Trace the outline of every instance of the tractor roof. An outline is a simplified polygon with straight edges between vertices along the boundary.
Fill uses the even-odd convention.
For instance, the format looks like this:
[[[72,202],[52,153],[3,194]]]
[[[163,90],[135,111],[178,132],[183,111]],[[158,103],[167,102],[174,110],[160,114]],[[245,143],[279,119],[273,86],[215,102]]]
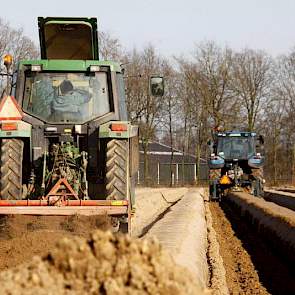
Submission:
[[[38,17],[38,22],[41,53],[41,60],[24,60],[20,62],[20,67],[35,65],[42,65],[42,71],[87,71],[91,65],[106,66],[110,67],[110,71],[121,72],[121,67],[117,62],[109,61],[99,61],[98,50],[97,23],[97,19],[84,17],[80,18],[70,17]]]
[[[43,59],[54,59],[77,60],[99,60],[97,29],[97,18],[91,18],[57,17],[38,17],[39,37],[40,41],[41,57]]]

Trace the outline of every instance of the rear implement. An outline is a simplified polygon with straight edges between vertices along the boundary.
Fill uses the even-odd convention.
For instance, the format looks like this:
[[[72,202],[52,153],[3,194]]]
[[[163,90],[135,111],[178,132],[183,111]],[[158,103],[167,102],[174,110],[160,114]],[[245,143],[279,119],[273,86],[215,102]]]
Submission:
[[[114,216],[121,215],[128,215],[128,201],[94,200],[69,200],[65,202],[62,206],[52,206],[48,201],[42,200],[0,200],[0,214],[11,215],[11,214],[28,215],[60,215],[64,216],[71,215],[83,215],[87,216],[96,215],[110,215]]]

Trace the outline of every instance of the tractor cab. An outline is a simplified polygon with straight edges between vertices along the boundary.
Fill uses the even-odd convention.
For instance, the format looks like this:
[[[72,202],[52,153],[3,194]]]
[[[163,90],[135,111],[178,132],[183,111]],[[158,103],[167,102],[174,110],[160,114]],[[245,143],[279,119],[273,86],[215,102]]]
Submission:
[[[219,132],[213,135],[213,144],[211,148],[211,158],[209,162],[209,166],[213,168],[221,168],[225,165],[230,165],[234,162],[238,162],[247,163],[250,167],[257,168],[264,163],[264,158],[261,154],[263,151],[263,139],[260,135],[259,138],[255,132],[250,132],[231,131],[227,132]]]
[[[226,160],[234,160],[232,159],[241,160],[247,160],[252,157],[255,153],[255,138],[256,134],[248,132],[227,132],[223,133],[218,133],[216,140],[216,154]]]
[[[104,67],[95,66],[94,71],[92,70],[93,64],[88,67],[78,67],[68,72],[62,71],[51,70],[51,60],[45,64],[38,62],[29,67],[23,64],[24,74],[24,93],[22,99],[22,107],[25,112],[45,122],[52,124],[83,124],[92,120],[98,118],[111,112],[111,96],[112,90],[108,78],[111,74],[109,67]],[[96,67],[99,67],[97,72]],[[121,78],[118,73],[118,78]]]
[[[38,22],[40,42],[41,60],[29,61],[21,61],[19,68],[18,93],[17,98],[21,104],[24,112],[48,124],[83,124],[115,111],[113,92],[117,81],[122,84],[122,76],[120,67],[116,63],[108,64],[99,61],[98,51],[97,20],[93,18],[47,17],[48,18],[39,17]],[[120,98],[124,100],[124,91],[120,88]],[[113,72],[116,72],[115,82],[111,84]],[[125,119],[127,114],[121,114]]]

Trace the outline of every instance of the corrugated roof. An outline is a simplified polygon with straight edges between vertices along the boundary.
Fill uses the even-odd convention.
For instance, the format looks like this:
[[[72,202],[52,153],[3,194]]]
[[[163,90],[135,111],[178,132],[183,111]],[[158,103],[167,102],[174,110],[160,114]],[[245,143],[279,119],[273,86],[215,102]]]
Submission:
[[[165,162],[169,163],[171,158],[171,147],[167,145],[157,142],[149,142],[148,149],[148,154],[150,158],[156,159],[161,162]],[[173,162],[179,163],[183,161],[183,152],[176,149],[173,149]],[[184,153],[184,159],[185,163],[195,163],[197,158],[193,155]],[[141,143],[139,146],[141,156],[144,152]],[[205,163],[207,162],[205,159],[201,158],[201,162]]]

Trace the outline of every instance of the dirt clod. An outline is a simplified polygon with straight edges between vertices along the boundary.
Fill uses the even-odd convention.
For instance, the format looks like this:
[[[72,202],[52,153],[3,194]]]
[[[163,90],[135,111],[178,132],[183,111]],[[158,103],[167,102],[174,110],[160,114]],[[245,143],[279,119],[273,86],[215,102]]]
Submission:
[[[201,290],[194,282],[192,275],[185,269],[176,265],[170,255],[165,252],[156,240],[132,240],[129,236],[115,235],[109,232],[95,231],[89,239],[75,237],[71,239],[63,238],[49,254],[43,258],[35,257],[32,261],[0,273],[0,281],[2,294],[125,294],[202,294]]]

